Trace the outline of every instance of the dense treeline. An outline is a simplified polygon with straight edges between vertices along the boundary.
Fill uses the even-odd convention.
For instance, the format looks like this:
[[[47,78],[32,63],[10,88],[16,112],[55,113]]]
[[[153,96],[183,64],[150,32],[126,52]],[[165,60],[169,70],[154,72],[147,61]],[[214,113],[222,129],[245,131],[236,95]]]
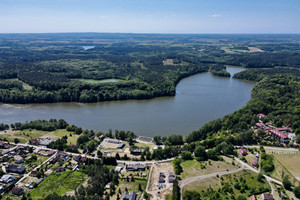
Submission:
[[[65,120],[61,119],[57,120],[55,119],[51,119],[49,120],[38,120],[22,123],[16,122],[18,123],[11,124],[11,128],[17,130],[33,129],[47,131],[53,131],[59,129],[65,129],[68,125],[68,124]]]
[[[272,69],[249,69],[235,74],[233,77],[234,78],[257,82],[263,79],[264,77],[272,75],[281,74],[286,74],[300,76],[300,70],[296,69],[282,68],[274,68]]]

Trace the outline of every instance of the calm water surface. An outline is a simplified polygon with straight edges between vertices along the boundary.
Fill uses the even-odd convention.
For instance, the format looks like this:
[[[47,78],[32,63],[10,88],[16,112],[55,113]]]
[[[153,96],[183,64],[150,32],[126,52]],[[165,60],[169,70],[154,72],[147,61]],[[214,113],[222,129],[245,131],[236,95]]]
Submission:
[[[73,124],[89,129],[93,129],[105,132],[109,129],[130,130],[134,132],[138,135],[150,136],[159,135],[166,135],[174,133],[186,135],[192,131],[198,129],[207,122],[233,112],[243,106],[250,100],[251,90],[254,84],[249,82],[213,76],[208,73],[202,73],[184,79],[176,86],[176,97],[169,97],[157,98],[149,100],[133,100],[86,104],[80,103],[31,104],[26,105],[6,104],[0,104],[0,123],[6,123],[23,122],[38,119],[48,119],[52,118],[61,119],[65,119],[68,123]],[[226,68],[232,75],[243,70],[242,68],[231,68]]]

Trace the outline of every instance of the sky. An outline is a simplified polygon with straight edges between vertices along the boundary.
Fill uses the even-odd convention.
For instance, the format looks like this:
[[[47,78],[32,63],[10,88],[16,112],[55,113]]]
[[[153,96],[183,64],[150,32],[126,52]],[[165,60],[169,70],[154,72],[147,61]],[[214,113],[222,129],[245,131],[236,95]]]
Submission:
[[[134,33],[300,33],[300,0],[0,0],[0,33],[41,33],[64,32],[111,32]]]

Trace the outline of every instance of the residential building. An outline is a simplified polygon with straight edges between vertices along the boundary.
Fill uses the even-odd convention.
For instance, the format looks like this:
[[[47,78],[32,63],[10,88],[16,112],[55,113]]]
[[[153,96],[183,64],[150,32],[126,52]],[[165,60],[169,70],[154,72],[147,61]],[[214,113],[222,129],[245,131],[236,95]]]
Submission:
[[[23,189],[20,187],[14,187],[13,186],[12,191],[13,194],[18,196],[22,194],[21,193],[23,192]]]
[[[7,172],[19,173],[21,174],[25,172],[26,168],[22,165],[15,165],[7,163],[5,166]]]
[[[17,155],[15,156],[14,157],[14,161],[18,163],[19,164],[23,162],[24,160],[22,156],[18,155]]]
[[[274,200],[274,198],[272,194],[265,193],[262,195],[263,199],[264,200]]]
[[[126,170],[129,171],[145,171],[145,165],[138,163],[136,164],[127,164],[126,166]]]
[[[13,175],[7,174],[5,174],[1,177],[0,182],[8,184],[7,183],[14,181],[12,180],[15,180],[15,177]]]
[[[246,156],[247,154],[247,150],[245,149],[239,149],[239,153],[243,156]]]

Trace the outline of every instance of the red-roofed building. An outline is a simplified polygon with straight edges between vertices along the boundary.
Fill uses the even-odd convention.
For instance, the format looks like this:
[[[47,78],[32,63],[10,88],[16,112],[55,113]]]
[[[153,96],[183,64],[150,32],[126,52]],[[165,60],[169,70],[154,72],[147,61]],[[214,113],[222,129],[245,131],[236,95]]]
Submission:
[[[247,150],[245,149],[239,149],[239,153],[244,156],[248,155],[247,154]]]
[[[18,196],[21,195],[21,194],[23,190],[21,187],[14,187],[13,186],[12,191],[13,194]]]
[[[267,116],[263,114],[262,114],[260,114],[256,115],[260,118],[263,118]]]
[[[257,162],[253,161],[252,160],[252,165],[255,166],[257,165]]]
[[[261,196],[263,196],[263,200],[274,200],[274,199],[272,194],[265,193]]]

